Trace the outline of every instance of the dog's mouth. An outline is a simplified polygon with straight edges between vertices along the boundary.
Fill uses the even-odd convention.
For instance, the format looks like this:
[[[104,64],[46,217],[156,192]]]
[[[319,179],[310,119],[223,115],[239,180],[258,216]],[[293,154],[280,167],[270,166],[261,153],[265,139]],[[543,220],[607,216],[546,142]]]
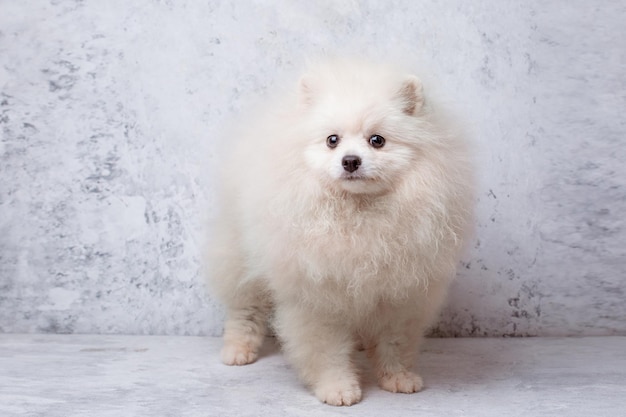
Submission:
[[[361,181],[368,180],[368,178],[364,176],[360,175],[346,174],[348,175],[342,175],[341,179],[343,180],[350,181]]]

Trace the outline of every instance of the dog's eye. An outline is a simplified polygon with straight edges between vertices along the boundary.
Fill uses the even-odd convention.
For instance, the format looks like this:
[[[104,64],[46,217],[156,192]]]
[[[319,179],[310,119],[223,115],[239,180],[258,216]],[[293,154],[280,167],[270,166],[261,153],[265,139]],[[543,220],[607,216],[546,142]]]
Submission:
[[[326,143],[329,148],[333,148],[337,147],[338,143],[339,143],[339,139],[338,135],[331,135],[327,137]]]
[[[374,147],[375,148],[380,148],[384,146],[385,144],[385,140],[382,136],[375,134],[370,137],[369,141],[370,145]]]

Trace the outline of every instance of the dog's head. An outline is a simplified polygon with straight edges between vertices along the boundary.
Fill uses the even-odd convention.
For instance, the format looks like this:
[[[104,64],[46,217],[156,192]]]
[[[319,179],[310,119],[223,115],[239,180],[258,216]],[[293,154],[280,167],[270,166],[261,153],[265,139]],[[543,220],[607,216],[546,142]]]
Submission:
[[[352,193],[365,194],[384,193],[395,187],[415,162],[418,147],[415,138],[419,136],[420,114],[424,104],[421,81],[413,76],[400,76],[383,68],[345,66],[336,68],[331,66],[323,67],[301,79],[299,97],[301,112],[306,127],[308,142],[305,153],[307,164],[326,184]]]

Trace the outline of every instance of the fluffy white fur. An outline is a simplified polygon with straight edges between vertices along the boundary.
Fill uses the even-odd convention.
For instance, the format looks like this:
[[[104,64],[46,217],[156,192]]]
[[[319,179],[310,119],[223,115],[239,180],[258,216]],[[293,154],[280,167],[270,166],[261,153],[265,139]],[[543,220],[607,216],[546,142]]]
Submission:
[[[420,341],[425,330],[435,320],[455,270],[471,211],[471,175],[464,145],[457,135],[447,129],[424,96],[420,79],[384,66],[352,61],[332,61],[314,67],[301,80],[296,93],[279,104],[269,101],[267,113],[244,129],[222,171],[222,205],[211,246],[210,267],[213,286],[227,307],[222,361],[229,365],[243,365],[255,361],[266,333],[270,316],[285,353],[301,377],[321,401],[335,405],[351,405],[361,400],[361,387],[352,357],[357,346],[363,346],[374,363],[380,387],[388,391],[410,393],[421,390],[422,380],[413,370]],[[362,164],[351,174],[341,164],[345,155],[359,156]],[[387,140],[381,149],[371,146],[368,139],[375,134]],[[334,148],[327,147],[327,136],[337,135],[340,143]]]

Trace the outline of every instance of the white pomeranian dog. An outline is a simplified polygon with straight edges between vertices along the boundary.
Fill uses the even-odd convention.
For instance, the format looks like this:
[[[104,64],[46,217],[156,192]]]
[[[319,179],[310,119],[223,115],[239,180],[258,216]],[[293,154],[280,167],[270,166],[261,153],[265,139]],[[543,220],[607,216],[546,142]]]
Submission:
[[[425,98],[420,79],[389,67],[348,60],[332,60],[312,67],[301,79],[292,97],[266,105],[270,109],[257,121],[248,123],[236,141],[219,179],[222,189],[220,212],[212,235],[209,265],[213,287],[228,309],[221,360],[228,365],[246,365],[256,360],[270,321],[289,361],[320,400],[331,405],[350,405],[358,402],[362,395],[358,373],[353,357],[358,345],[365,348],[376,372],[377,381],[381,388],[392,392],[413,393],[422,389],[423,381],[414,371],[419,343],[426,329],[436,319],[455,271],[472,212],[472,176],[465,145]]]

